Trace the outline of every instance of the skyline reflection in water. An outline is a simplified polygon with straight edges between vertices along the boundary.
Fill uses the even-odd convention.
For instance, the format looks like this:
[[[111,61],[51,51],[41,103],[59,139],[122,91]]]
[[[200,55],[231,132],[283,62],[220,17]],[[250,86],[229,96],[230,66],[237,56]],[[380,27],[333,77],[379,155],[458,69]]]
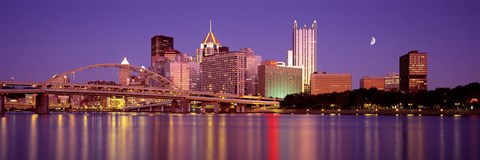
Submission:
[[[153,113],[120,113],[52,113],[48,115],[40,115],[28,113],[8,113],[0,118],[0,159],[191,159],[272,159],[390,159],[480,159],[480,141],[478,137],[480,129],[480,117],[437,117],[431,116],[415,117],[397,116],[297,115],[255,114],[175,114]]]

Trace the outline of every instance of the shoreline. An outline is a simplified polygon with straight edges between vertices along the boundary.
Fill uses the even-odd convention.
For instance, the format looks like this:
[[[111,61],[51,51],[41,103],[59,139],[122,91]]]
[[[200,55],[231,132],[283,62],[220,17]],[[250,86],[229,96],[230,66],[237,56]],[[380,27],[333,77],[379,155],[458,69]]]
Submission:
[[[296,109],[269,109],[261,110],[255,109],[257,110],[252,110],[245,113],[266,113],[289,114],[306,114],[341,115],[389,115],[398,116],[402,115],[409,116],[480,116],[480,110],[376,110],[328,110]]]
[[[244,112],[239,113],[231,112],[221,112],[216,114],[245,114],[252,113],[275,114],[305,114],[328,115],[355,115],[376,116],[380,115],[403,116],[480,116],[480,110],[337,110],[328,110],[308,109],[265,109],[256,108],[252,109],[248,109]],[[119,112],[134,113],[132,112],[141,113],[164,113],[185,114],[194,113],[201,114],[196,112],[181,113],[169,112],[147,111],[84,111],[80,110],[74,111],[56,111],[52,110],[49,112],[60,113],[91,112]],[[18,111],[8,111],[4,113],[20,113],[33,112],[28,110],[20,110]],[[214,113],[208,112],[206,114],[212,114]]]

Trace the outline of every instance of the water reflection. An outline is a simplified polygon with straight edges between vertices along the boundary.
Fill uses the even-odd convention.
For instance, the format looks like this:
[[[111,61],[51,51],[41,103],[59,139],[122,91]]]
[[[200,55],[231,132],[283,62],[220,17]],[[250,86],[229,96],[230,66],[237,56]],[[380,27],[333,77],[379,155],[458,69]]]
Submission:
[[[141,113],[52,113],[48,115],[41,115],[22,113],[7,113],[4,117],[0,117],[0,159],[149,159],[273,159],[398,159],[478,159],[480,122],[479,117],[416,117],[374,116],[286,115],[264,114],[220,115]]]

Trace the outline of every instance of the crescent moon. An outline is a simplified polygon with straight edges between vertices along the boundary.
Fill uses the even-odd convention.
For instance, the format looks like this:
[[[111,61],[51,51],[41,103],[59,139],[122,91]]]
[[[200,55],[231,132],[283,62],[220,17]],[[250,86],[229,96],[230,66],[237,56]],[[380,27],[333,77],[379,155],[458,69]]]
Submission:
[[[370,45],[374,45],[376,42],[376,41],[375,37],[372,36],[371,40]]]

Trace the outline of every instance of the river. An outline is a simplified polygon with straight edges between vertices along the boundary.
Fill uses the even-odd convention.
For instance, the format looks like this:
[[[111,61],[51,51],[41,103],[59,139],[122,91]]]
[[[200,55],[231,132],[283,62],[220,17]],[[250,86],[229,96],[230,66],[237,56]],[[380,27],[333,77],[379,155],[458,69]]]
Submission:
[[[123,112],[73,113],[51,113],[47,115],[39,115],[31,113],[9,112],[0,117],[0,160],[12,159],[16,160],[27,159],[148,159],[210,159],[227,160],[264,159],[369,159],[375,160],[392,159],[431,159],[440,160],[463,159],[480,159],[480,117],[470,116],[455,117],[447,116],[384,116],[324,115],[250,114],[180,114]]]

